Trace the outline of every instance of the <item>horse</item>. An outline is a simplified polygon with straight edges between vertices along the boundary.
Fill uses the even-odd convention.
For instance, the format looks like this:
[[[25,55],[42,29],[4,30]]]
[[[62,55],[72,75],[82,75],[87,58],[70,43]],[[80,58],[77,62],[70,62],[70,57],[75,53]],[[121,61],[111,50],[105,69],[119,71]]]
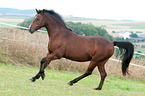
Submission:
[[[122,74],[125,76],[128,72],[128,70],[129,64],[133,56],[134,51],[134,47],[132,43],[131,42],[119,41],[115,41],[113,42],[101,36],[82,36],[78,35],[71,30],[71,29],[67,27],[64,21],[60,15],[54,11],[52,10],[48,10],[44,9],[42,10],[38,10],[36,9],[37,14],[35,16],[32,23],[29,27],[28,29],[31,34],[32,34],[36,31],[42,27],[45,27],[48,33],[49,39],[48,48],[48,52],[46,56],[47,57],[42,58],[41,62],[40,63],[40,69],[38,73],[33,77],[29,79],[29,80],[33,82],[40,78],[41,77],[43,81],[45,77],[45,73],[44,70],[49,64],[52,60],[54,60],[64,58],[75,61],[81,62],[90,61],[89,65],[86,71],[80,76],[68,82],[67,84],[71,86],[75,83],[87,76],[91,75],[95,67],[97,66],[101,76],[101,79],[98,87],[93,89],[97,90],[101,90],[106,76],[107,76],[107,74],[105,70],[105,64],[108,60],[114,53],[114,46],[118,46],[121,51],[122,53],[123,51],[122,68]]]

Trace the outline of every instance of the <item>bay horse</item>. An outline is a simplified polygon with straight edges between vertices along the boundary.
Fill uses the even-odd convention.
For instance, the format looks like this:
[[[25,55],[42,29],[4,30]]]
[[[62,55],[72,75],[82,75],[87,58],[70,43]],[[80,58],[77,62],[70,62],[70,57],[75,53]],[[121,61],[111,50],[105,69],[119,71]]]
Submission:
[[[115,41],[113,42],[101,36],[82,36],[75,34],[72,30],[67,27],[60,15],[55,12],[52,10],[48,10],[44,9],[42,10],[38,10],[36,9],[37,14],[36,14],[32,23],[29,27],[28,31],[32,34],[36,31],[42,27],[45,27],[47,30],[49,38],[48,49],[48,55],[41,60],[40,70],[37,75],[33,77],[29,79],[29,80],[33,82],[40,78],[41,77],[43,81],[45,77],[44,69],[48,66],[51,61],[56,59],[60,59],[63,57],[72,60],[80,62],[90,61],[90,63],[85,73],[82,75],[67,83],[67,84],[71,86],[75,83],[76,83],[80,80],[92,74],[92,72],[96,66],[97,66],[101,76],[101,79],[98,87],[93,89],[97,90],[101,90],[106,76],[107,76],[105,69],[105,64],[108,60],[114,53],[114,46],[118,46],[119,48],[120,49],[125,50],[124,53],[122,63],[122,71],[123,75],[127,75],[125,74],[128,73],[128,67],[131,60],[133,56],[134,51],[134,47],[132,43],[128,42],[123,42]]]

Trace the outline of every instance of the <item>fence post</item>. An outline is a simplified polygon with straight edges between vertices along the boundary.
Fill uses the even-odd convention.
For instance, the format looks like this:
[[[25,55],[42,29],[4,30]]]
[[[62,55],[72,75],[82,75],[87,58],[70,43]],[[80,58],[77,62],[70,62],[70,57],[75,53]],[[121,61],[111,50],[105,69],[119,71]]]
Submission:
[[[8,52],[9,54],[8,50],[9,48],[8,47],[9,45],[5,43],[6,45],[5,44],[6,50],[6,63],[8,63]]]
[[[14,30],[13,33],[14,31],[13,36],[13,40],[16,40],[16,30],[14,28]]]
[[[25,37],[25,42],[27,42],[27,38],[28,34],[26,32]]]

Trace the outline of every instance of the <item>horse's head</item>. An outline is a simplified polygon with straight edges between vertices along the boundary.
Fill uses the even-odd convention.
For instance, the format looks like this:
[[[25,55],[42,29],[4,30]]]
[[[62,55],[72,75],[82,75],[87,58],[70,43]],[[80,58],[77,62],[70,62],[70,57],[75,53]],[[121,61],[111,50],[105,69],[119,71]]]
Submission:
[[[45,21],[43,17],[44,12],[42,11],[40,11],[36,9],[37,14],[35,16],[32,23],[29,27],[29,29],[28,29],[31,34],[32,34],[36,31],[42,27],[46,26],[45,25]]]

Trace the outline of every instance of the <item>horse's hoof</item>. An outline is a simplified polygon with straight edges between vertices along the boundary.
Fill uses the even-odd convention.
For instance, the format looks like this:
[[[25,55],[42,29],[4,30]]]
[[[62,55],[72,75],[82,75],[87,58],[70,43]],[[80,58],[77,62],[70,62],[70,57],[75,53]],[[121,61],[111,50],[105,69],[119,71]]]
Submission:
[[[45,78],[45,75],[41,76],[42,80],[46,79]]]
[[[31,82],[35,82],[35,79],[31,78],[29,79]]]
[[[71,81],[67,83],[68,85],[72,86],[73,84]]]
[[[94,90],[101,90],[103,88],[101,88],[97,87],[99,88],[94,88]]]

